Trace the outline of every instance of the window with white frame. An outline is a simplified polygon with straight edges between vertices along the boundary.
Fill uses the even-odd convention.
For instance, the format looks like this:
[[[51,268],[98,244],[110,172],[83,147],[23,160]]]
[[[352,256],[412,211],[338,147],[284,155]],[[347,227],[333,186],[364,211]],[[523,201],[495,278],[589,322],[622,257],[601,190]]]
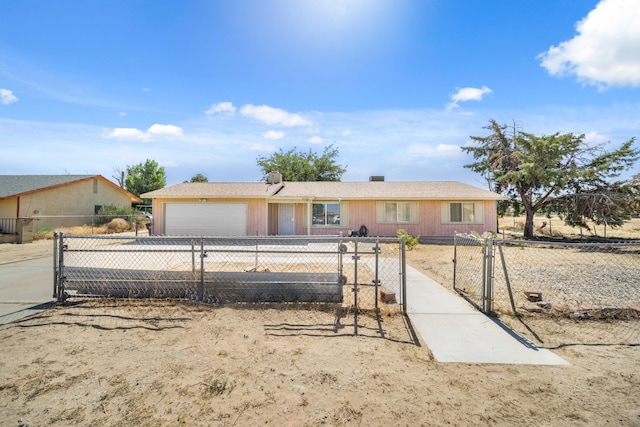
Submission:
[[[475,203],[469,202],[453,202],[449,204],[449,222],[456,223],[474,223],[476,220]]]
[[[383,222],[390,223],[409,223],[411,219],[411,211],[409,202],[385,202],[384,205],[385,221]]]
[[[313,226],[341,226],[341,218],[340,203],[313,203],[312,208],[312,222]]]
[[[418,224],[419,220],[418,203],[412,201],[406,202],[376,201],[376,223],[381,224]]]

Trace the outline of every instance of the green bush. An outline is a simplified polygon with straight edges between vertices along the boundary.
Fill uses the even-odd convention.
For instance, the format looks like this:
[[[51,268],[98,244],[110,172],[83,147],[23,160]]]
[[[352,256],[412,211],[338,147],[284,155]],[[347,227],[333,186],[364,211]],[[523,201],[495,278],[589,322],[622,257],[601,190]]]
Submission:
[[[123,218],[129,221],[136,215],[136,210],[131,207],[120,207],[113,205],[104,205],[99,211],[95,219],[96,224],[100,225],[109,223],[115,218]]]
[[[408,249],[411,250],[416,246],[419,244],[419,236],[412,236],[407,233],[404,229],[398,229],[396,235],[397,233],[397,237],[405,237],[405,244]]]

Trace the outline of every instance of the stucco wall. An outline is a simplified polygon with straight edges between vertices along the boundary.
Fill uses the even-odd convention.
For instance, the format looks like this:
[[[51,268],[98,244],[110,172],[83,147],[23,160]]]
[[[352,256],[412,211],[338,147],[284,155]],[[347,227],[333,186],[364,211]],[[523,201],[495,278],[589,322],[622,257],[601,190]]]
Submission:
[[[19,215],[23,217],[38,216],[38,221],[34,228],[40,228],[52,226],[66,226],[90,224],[92,216],[95,212],[95,206],[115,205],[121,207],[131,207],[131,201],[128,195],[100,179],[96,179],[97,186],[94,193],[94,179],[84,181],[78,182],[55,188],[38,192],[20,197]]]
[[[0,200],[0,218],[17,218],[17,210],[18,202],[17,198],[13,198],[5,200]]]

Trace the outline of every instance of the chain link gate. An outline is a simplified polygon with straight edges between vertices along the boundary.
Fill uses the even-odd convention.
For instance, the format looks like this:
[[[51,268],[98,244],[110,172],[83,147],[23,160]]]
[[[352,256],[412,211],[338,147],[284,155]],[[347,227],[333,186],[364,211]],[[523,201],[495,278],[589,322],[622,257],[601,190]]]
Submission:
[[[454,289],[481,311],[490,315],[498,315],[502,323],[513,330],[550,348],[573,343],[592,344],[640,345],[640,242],[631,240],[624,242],[569,242],[501,239],[488,236],[456,234],[454,250]]]
[[[378,313],[382,304],[390,311],[406,312],[406,276],[404,238],[288,237],[231,237],[209,238],[204,237],[128,236],[79,236],[60,233],[54,237],[54,296],[59,302],[71,298],[110,297],[145,298],[176,298],[208,303],[280,303],[284,302],[331,303],[353,310],[356,317],[359,310],[374,310]]]
[[[495,254],[493,239],[467,234],[455,233],[454,238],[454,264],[453,289],[481,311],[487,314],[492,313],[493,295],[493,274]]]

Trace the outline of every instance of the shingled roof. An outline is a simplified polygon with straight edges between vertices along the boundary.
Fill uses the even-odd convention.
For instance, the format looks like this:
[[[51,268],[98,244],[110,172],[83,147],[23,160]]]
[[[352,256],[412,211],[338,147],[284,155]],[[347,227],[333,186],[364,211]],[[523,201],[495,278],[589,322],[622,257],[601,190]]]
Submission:
[[[184,183],[142,194],[141,197],[170,199],[175,198],[250,198],[301,199],[309,198],[322,199],[333,199],[394,200],[428,199],[433,200],[501,200],[506,198],[499,194],[463,183],[451,181],[445,182],[402,182],[375,181],[371,182],[287,182],[275,184],[257,183]]]
[[[206,197],[215,198],[263,198],[270,197],[282,187],[282,184],[268,184],[259,182],[249,183],[243,183],[218,182],[214,183],[183,183],[145,193],[140,197],[149,198],[201,198]]]
[[[0,199],[12,198],[67,185],[86,180],[93,179],[100,179],[126,193],[130,195],[131,200],[137,202],[141,202],[141,199],[110,181],[100,175],[0,175]]]

